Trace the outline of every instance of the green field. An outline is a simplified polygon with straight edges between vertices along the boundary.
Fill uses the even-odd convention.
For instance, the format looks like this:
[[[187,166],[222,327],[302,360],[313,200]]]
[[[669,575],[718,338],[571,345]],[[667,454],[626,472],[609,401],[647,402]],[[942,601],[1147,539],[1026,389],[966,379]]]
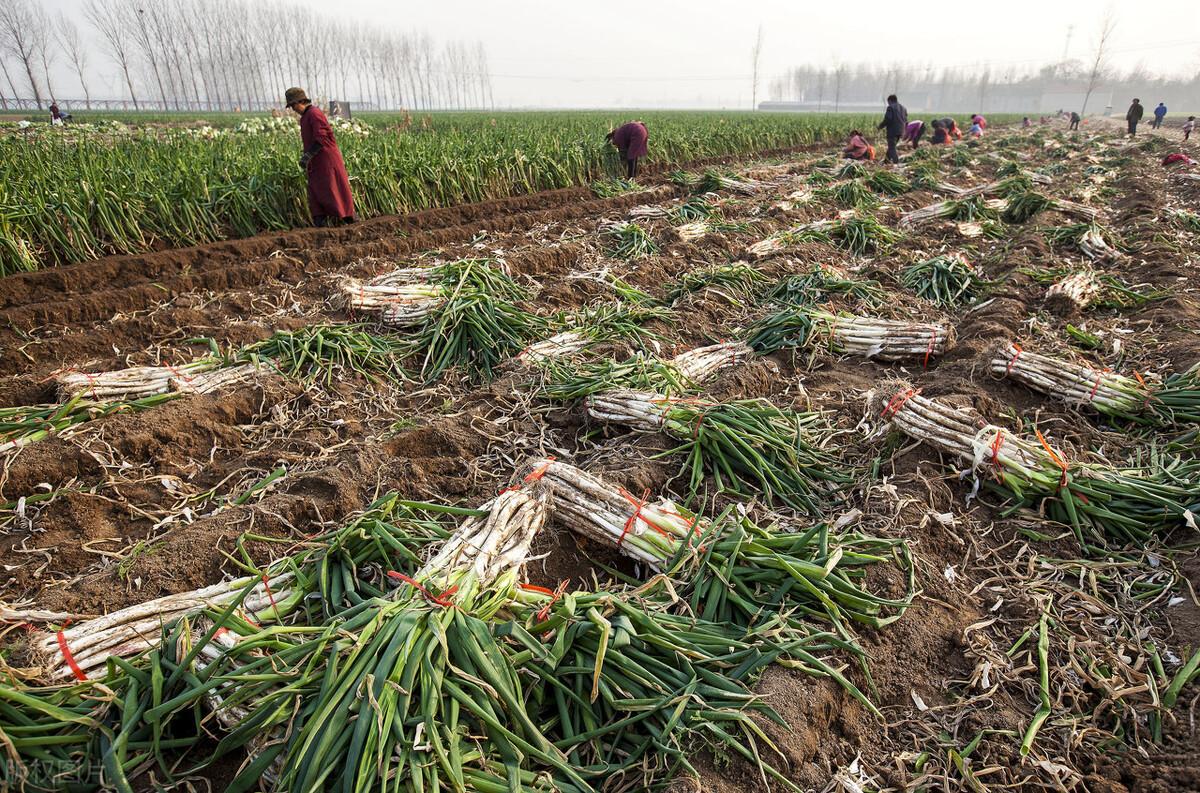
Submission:
[[[271,120],[264,114],[98,114],[63,130],[39,123],[20,131],[13,123],[0,126],[0,275],[114,254],[248,236],[262,231],[286,229],[309,224],[303,171],[298,167],[299,137],[294,126],[276,129],[245,129]],[[744,112],[583,111],[567,112],[440,113],[408,119],[396,113],[363,114],[354,128],[338,130],[360,217],[399,213],[588,183],[617,172],[616,152],[604,143],[604,132],[636,114],[650,127],[650,163],[668,167],[702,158],[841,139],[853,127],[871,127],[879,115],[839,114],[775,114]]]

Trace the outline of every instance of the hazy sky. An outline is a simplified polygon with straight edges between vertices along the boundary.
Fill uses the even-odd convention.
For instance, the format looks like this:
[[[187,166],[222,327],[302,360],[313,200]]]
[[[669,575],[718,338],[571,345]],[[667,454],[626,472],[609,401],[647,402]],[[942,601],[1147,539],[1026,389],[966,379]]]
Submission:
[[[1105,6],[1100,0],[988,0],[906,3],[895,0],[807,3],[797,0],[647,0],[629,3],[588,3],[566,0],[441,0],[420,3],[391,0],[340,0],[336,3],[296,1],[381,25],[426,31],[438,39],[483,40],[489,53],[497,106],[628,107],[750,107],[751,95],[751,48],[760,23],[764,33],[759,99],[765,98],[769,79],[793,64],[839,60],[963,66],[990,65],[997,81],[1007,69],[1020,70],[1060,59],[1072,25],[1068,56],[1086,58],[1092,51]],[[1176,74],[1200,70],[1200,2],[1196,0],[1119,0],[1111,4],[1117,23],[1112,45],[1112,65],[1126,69],[1143,62],[1150,71]],[[119,95],[114,68],[105,57],[92,58],[106,96]],[[64,9],[87,27],[79,11],[81,0],[40,0],[51,10]],[[60,66],[58,85],[78,83]],[[850,16],[850,7],[862,11],[864,16]]]

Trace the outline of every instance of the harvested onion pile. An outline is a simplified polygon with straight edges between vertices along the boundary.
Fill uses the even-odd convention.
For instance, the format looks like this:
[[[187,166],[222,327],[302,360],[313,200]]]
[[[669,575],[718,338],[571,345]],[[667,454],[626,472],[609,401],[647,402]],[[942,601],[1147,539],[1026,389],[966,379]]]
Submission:
[[[1149,401],[1149,396],[1145,388],[1134,379],[1104,370],[1099,370],[1067,360],[1052,358],[1029,352],[1015,345],[1009,345],[991,361],[991,370],[995,374],[1011,378],[1041,392],[1073,405],[1087,407],[1109,415],[1130,417],[1140,412]]]
[[[804,308],[789,308],[764,318],[750,328],[748,343],[755,351],[764,354],[787,348],[805,347],[826,338],[832,351],[888,362],[920,357],[925,366],[932,358],[942,356],[953,338],[951,326],[940,324],[905,322],[846,314],[836,315],[823,311]]]
[[[983,420],[973,413],[923,397],[907,385],[894,392],[880,414],[907,436],[929,444],[968,463],[978,483],[1004,495],[1013,505],[1012,510],[1030,506],[1046,518],[1070,527],[1084,550],[1103,549],[1108,539],[1140,546],[1154,537],[1184,525],[1200,508],[1200,461],[1155,453],[1137,464],[1122,467],[1069,461],[1061,451],[1054,450],[1039,434],[1036,443]]]
[[[1059,299],[1067,301],[1081,310],[1085,309],[1101,296],[1103,289],[1102,283],[1091,270],[1081,270],[1066,277],[1050,286],[1047,292],[1047,299]]]
[[[831,435],[820,413],[801,413],[777,407],[766,400],[753,399],[722,402],[693,398],[672,398],[652,392],[617,389],[593,395],[587,399],[588,414],[594,419],[647,431],[663,431],[682,442],[675,452],[686,456],[680,471],[690,479],[689,504],[703,489],[706,473],[714,477],[718,490],[748,497],[760,492],[770,501],[782,503],[810,515],[818,515],[837,502],[836,491],[850,482],[845,465],[823,447]]]
[[[60,401],[67,402],[74,398],[87,398],[98,401],[123,401],[188,389],[173,387],[173,383],[187,385],[200,375],[222,366],[224,362],[218,358],[206,358],[178,366],[141,366],[106,372],[90,373],[69,370],[55,376]]]

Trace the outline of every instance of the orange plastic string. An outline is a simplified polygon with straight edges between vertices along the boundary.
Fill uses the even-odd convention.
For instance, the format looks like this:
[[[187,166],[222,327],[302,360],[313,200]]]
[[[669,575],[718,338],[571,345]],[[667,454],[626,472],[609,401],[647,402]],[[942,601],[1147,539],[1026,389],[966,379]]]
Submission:
[[[428,601],[444,608],[455,606],[450,599],[458,590],[458,586],[453,586],[445,590],[439,595],[435,595],[424,586],[411,577],[396,571],[387,571],[388,577],[402,581],[416,588]]]
[[[1017,359],[1023,352],[1022,347],[1018,344],[1013,343],[1012,347],[1016,350],[1008,363],[1006,370],[1006,375],[1010,375],[1013,367]]]
[[[890,400],[881,413],[882,418],[890,418],[896,414],[906,401],[920,393],[921,389],[909,389],[896,395]]]
[[[1061,471],[1061,476],[1059,486],[1060,489],[1066,486],[1068,479],[1068,473],[1069,469],[1068,464],[1059,457],[1049,445],[1040,431],[1035,429],[1036,436],[1054,463],[1060,467]]]

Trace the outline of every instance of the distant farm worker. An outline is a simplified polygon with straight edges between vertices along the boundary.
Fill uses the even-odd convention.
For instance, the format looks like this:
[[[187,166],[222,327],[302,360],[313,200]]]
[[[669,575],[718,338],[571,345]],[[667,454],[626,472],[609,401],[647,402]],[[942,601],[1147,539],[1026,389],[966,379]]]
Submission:
[[[954,142],[945,124],[944,120],[940,119],[934,121],[932,125],[933,131],[931,141],[931,145],[950,145]]]
[[[1079,112],[1072,111],[1070,114],[1070,123],[1069,130],[1078,130],[1081,119]]]
[[[915,120],[908,123],[904,132],[903,141],[911,143],[913,149],[918,148],[919,141],[926,131],[926,124],[920,120]]]
[[[1030,117],[1026,116],[1027,117],[1023,117],[1022,128],[1031,128],[1032,124]]]
[[[967,133],[969,137],[976,138],[982,137],[983,133],[983,128],[977,119],[973,121]]]
[[[1184,135],[1183,140],[1185,141],[1189,140],[1191,134],[1195,127],[1195,121],[1196,117],[1194,116],[1189,116],[1183,127],[1183,131]]]
[[[1156,129],[1160,128],[1168,110],[1164,103],[1160,102],[1154,110],[1153,115],[1152,129]]]
[[[56,102],[50,105],[51,119],[51,124],[57,126],[61,126],[67,121],[71,119],[71,114],[63,114]]]
[[[907,109],[899,103],[897,96],[893,94],[887,97],[887,106],[883,119],[876,128],[886,130],[887,146],[886,160],[890,163],[899,163],[899,156],[897,150],[897,144],[901,139],[908,123]]]
[[[1136,130],[1137,126],[1144,114],[1144,108],[1140,103],[1139,98],[1134,98],[1126,116],[1128,128],[1128,134],[1132,137],[1136,135]]]
[[[973,114],[971,117],[972,124],[978,124],[982,130],[986,130],[987,126],[987,122],[985,118],[980,114]]]
[[[953,139],[958,140],[962,139],[963,135],[955,120],[951,117],[944,117],[941,121],[943,126],[946,130],[948,135]]]
[[[625,162],[626,177],[632,179],[637,176],[638,160],[647,155],[648,130],[644,122],[635,120],[626,123],[607,134],[606,139],[618,149],[621,159]]]
[[[355,210],[347,171],[328,119],[322,110],[311,103],[302,88],[288,88],[285,94],[285,106],[298,114],[303,150],[299,163],[306,171],[309,206],[314,226],[324,227],[334,219],[349,223],[355,221]]]
[[[855,130],[851,132],[849,140],[843,151],[844,158],[854,160],[875,160],[875,149],[868,143],[860,131]]]

